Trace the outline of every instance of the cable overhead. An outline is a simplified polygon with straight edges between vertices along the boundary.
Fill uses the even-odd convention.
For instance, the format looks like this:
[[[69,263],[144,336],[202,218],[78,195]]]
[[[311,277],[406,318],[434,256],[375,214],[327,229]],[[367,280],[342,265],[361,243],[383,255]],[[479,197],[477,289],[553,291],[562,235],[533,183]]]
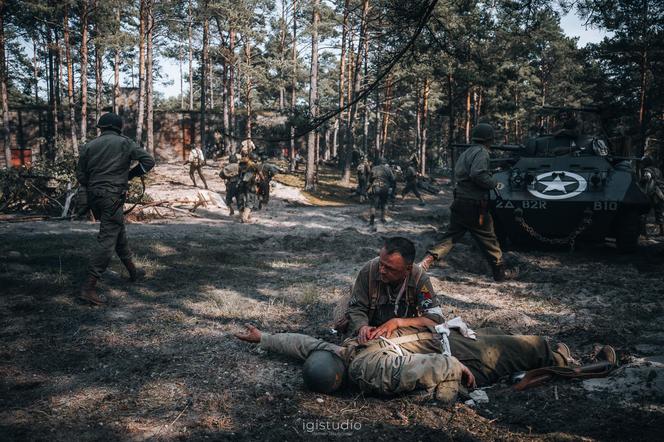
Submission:
[[[430,4],[426,7],[425,12],[421,17],[418,23],[416,30],[408,42],[392,59],[385,69],[377,75],[375,79],[367,88],[362,91],[352,100],[342,107],[337,108],[326,113],[311,121],[311,124],[305,129],[291,136],[285,137],[270,138],[262,137],[252,137],[252,140],[267,142],[283,142],[297,139],[318,128],[327,121],[361,101],[373,91],[391,71],[394,67],[401,59],[413,46],[432,15],[438,0],[432,0]],[[223,129],[217,129],[222,135],[237,140],[244,140],[246,137],[240,137],[224,132]]]

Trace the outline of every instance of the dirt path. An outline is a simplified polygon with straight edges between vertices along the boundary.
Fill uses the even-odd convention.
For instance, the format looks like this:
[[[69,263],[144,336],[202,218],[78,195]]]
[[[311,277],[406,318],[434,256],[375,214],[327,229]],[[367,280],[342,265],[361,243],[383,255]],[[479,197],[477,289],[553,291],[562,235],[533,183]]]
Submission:
[[[3,439],[169,439],[236,438],[270,440],[308,439],[312,434],[330,437],[344,435],[367,440],[495,440],[656,439],[664,426],[664,262],[661,241],[646,240],[637,255],[620,256],[611,245],[587,246],[575,252],[512,251],[507,256],[522,269],[518,280],[500,285],[493,282],[477,250],[469,238],[455,248],[445,266],[433,268],[434,285],[449,315],[460,315],[474,327],[495,326],[517,333],[536,333],[569,343],[578,359],[589,360],[597,343],[613,344],[626,367],[607,380],[553,383],[518,394],[502,383],[487,390],[490,402],[473,408],[461,403],[449,411],[411,396],[385,400],[364,396],[352,388],[336,396],[321,396],[304,391],[297,362],[267,355],[240,343],[229,335],[247,321],[272,332],[304,332],[335,341],[328,324],[334,304],[365,261],[376,255],[383,235],[399,234],[414,239],[421,254],[448,216],[449,193],[427,197],[427,206],[420,208],[412,198],[397,204],[389,222],[373,234],[366,226],[366,207],[355,204],[330,207],[308,206],[308,199],[296,189],[279,184],[266,211],[256,212],[253,224],[241,224],[222,207],[198,208],[196,218],[180,213],[176,217],[127,225],[137,261],[149,272],[147,281],[131,286],[116,259],[100,287],[110,300],[109,308],[93,308],[77,303],[75,296],[98,225],[85,222],[33,222],[0,224],[0,318],[0,433]],[[183,167],[160,166],[148,191],[154,198],[198,198]],[[205,170],[211,190],[223,193],[223,185],[210,168]]]

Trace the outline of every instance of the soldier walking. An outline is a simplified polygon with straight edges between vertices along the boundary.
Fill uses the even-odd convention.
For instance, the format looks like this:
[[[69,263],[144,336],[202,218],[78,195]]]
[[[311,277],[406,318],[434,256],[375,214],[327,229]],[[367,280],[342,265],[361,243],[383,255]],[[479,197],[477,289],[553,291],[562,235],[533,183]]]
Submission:
[[[417,165],[417,161],[413,159],[406,169],[404,177],[406,183],[404,188],[402,192],[402,199],[404,199],[407,194],[412,191],[415,195],[420,201],[420,205],[426,205],[421,195],[418,190],[418,173],[416,169]]]
[[[239,168],[238,159],[236,154],[231,154],[229,157],[229,163],[223,167],[219,174],[219,175],[225,182],[226,191],[225,202],[230,212],[230,216],[234,215],[233,198],[239,206],[239,201],[238,186],[240,177],[239,174]]]
[[[78,182],[87,188],[88,203],[96,219],[100,220],[100,228],[95,249],[92,254],[88,268],[88,276],[81,289],[80,298],[97,305],[103,305],[107,301],[95,292],[97,282],[107,268],[114,250],[128,271],[131,282],[136,281],[142,274],[133,262],[126,235],[123,210],[129,180],[143,175],[154,167],[155,162],[148,152],[138,147],[134,141],[122,135],[122,119],[114,113],[108,113],[101,116],[97,125],[102,131],[101,135],[85,144],[81,151],[76,174]],[[137,165],[130,169],[131,161],[138,161]]]
[[[239,162],[238,200],[238,206],[241,216],[241,223],[248,223],[251,216],[251,210],[256,206],[257,198],[257,191],[258,169],[255,162],[256,158],[254,154],[242,156]]]
[[[374,163],[374,167],[371,170],[368,181],[369,196],[371,204],[370,213],[370,226],[375,230],[375,218],[376,210],[379,209],[381,213],[381,222],[386,223],[386,206],[390,196],[390,192],[396,185],[396,179],[389,165],[381,158],[377,158]]]
[[[468,232],[474,237],[492,268],[494,281],[502,281],[515,276],[513,271],[506,271],[501,249],[496,236],[492,217],[489,211],[489,191],[496,187],[497,182],[490,172],[489,153],[494,137],[493,127],[485,122],[474,127],[472,133],[472,140],[475,144],[471,145],[459,156],[455,169],[456,186],[454,192],[454,200],[451,206],[450,224],[441,242],[427,251],[427,255],[420,264],[426,269],[434,262],[446,256],[457,242]]]
[[[209,189],[208,188],[206,181],[202,172],[202,168],[206,163],[205,157],[203,152],[200,147],[194,147],[192,144],[188,159],[184,164],[190,164],[189,175],[193,183],[194,187],[197,187],[195,176],[196,171],[204,184],[205,189]]]
[[[659,228],[659,235],[664,237],[664,178],[660,169],[656,166],[655,162],[651,156],[644,156],[641,161],[640,178],[640,183],[649,199],[654,212],[655,222]]]
[[[360,162],[357,168],[357,179],[358,185],[355,194],[360,195],[360,202],[365,202],[367,195],[367,185],[369,176],[371,171],[371,167],[367,159],[363,157]]]

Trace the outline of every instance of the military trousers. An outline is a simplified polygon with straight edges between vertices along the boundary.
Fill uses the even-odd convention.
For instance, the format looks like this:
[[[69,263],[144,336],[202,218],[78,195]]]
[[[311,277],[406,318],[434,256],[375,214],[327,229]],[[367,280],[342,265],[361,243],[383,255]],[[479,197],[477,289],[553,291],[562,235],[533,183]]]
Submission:
[[[231,208],[234,197],[237,204],[239,204],[238,185],[238,179],[230,179],[226,181],[226,187],[225,202],[228,207]]]
[[[207,184],[204,176],[202,170],[202,166],[201,164],[197,164],[191,163],[190,166],[189,175],[195,187],[196,186],[195,173],[196,171],[203,182],[206,189],[207,189]]]
[[[114,252],[124,261],[131,259],[132,255],[127,241],[123,210],[125,199],[125,194],[114,194],[96,191],[88,191],[88,203],[96,219],[100,220],[100,227],[96,243],[93,249],[88,269],[88,274],[98,279],[105,271]]]
[[[407,181],[405,186],[402,192],[402,197],[406,198],[405,197],[408,193],[412,191],[418,199],[422,199],[417,187],[417,180],[410,180],[408,181]]]
[[[441,259],[447,255],[452,249],[454,244],[457,242],[468,232],[474,237],[488,262],[494,268],[502,264],[502,252],[495,233],[493,219],[491,215],[486,208],[482,205],[480,201],[461,199],[455,199],[451,207],[450,224],[441,241],[427,252],[432,255],[437,259]]]
[[[451,353],[462,363],[468,367],[475,377],[478,386],[482,387],[496,382],[500,379],[519,371],[527,371],[537,368],[553,366],[566,366],[565,357],[551,350],[548,342],[540,336],[526,335],[510,335],[494,328],[476,329],[477,339],[475,340],[464,337],[456,331],[452,329],[449,339]]]

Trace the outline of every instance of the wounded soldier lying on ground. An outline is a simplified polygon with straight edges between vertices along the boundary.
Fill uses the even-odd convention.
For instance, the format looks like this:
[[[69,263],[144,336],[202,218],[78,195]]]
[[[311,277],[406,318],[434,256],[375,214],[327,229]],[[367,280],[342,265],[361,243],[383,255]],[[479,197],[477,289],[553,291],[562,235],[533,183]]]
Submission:
[[[305,386],[312,391],[331,393],[340,388],[346,379],[366,392],[382,395],[390,395],[420,390],[431,393],[431,397],[447,405],[454,402],[460,389],[484,387],[514,373],[548,367],[554,370],[573,370],[566,368],[572,360],[568,346],[561,343],[553,351],[545,339],[538,336],[508,335],[497,329],[480,329],[475,332],[469,329],[459,318],[435,327],[397,327],[384,337],[372,340],[363,345],[359,344],[356,338],[348,339],[340,346],[302,334],[286,333],[271,334],[263,332],[248,324],[245,331],[234,335],[240,340],[258,344],[265,350],[290,356],[304,360],[303,375]],[[611,364],[615,364],[615,352],[608,346],[603,349],[603,355]]]

